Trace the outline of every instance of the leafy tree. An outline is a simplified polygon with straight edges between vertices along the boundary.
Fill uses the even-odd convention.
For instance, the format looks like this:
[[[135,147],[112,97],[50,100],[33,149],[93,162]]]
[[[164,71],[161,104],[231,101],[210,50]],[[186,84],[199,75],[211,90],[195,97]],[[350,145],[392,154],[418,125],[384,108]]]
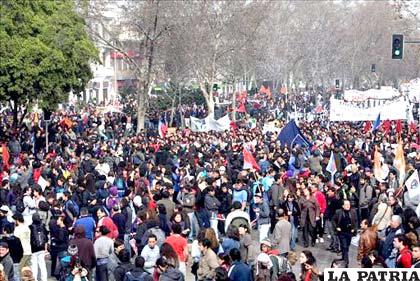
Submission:
[[[96,49],[85,31],[85,22],[76,12],[73,1],[58,0],[54,1],[28,0],[2,0],[0,6],[0,99],[10,101],[14,115],[13,121],[15,127],[18,123],[18,111],[22,108],[26,108],[37,101],[42,108],[52,110],[61,102],[65,101],[70,91],[80,93],[92,76],[90,64],[97,56]]]

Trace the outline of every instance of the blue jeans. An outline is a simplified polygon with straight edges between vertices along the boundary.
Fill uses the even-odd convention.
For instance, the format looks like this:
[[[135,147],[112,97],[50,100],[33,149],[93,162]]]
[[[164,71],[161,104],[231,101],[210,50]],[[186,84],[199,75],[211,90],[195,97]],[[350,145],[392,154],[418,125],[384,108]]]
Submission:
[[[290,244],[291,250],[294,250],[296,246],[296,241],[298,234],[298,230],[296,226],[292,223],[291,234],[291,239]]]

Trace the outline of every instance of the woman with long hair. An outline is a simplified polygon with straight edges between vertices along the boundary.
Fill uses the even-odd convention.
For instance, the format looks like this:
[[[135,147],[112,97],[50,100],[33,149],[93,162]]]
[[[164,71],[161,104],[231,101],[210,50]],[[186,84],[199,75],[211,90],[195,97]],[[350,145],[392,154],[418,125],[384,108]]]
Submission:
[[[219,253],[220,245],[215,233],[214,229],[210,228],[207,228],[205,231],[205,238],[209,239],[211,243],[211,249],[217,254]]]
[[[179,268],[179,259],[177,254],[173,248],[170,244],[165,242],[166,243],[163,243],[160,249],[160,256],[166,258],[167,262],[171,264],[174,268]]]
[[[318,280],[320,273],[316,266],[316,260],[311,251],[305,250],[300,253],[301,272],[300,277],[300,281],[314,281]]]
[[[237,226],[230,224],[227,229],[226,234],[227,237],[223,239],[222,246],[224,254],[225,253],[229,253],[231,249],[235,248],[240,249],[240,235],[239,230]]]
[[[315,229],[316,225],[316,221],[320,219],[320,208],[317,201],[311,193],[308,188],[303,188],[303,195],[299,201],[299,207],[301,211],[301,215],[300,222],[303,229],[303,241],[304,247],[308,247],[310,241],[312,247],[315,245],[316,235]]]

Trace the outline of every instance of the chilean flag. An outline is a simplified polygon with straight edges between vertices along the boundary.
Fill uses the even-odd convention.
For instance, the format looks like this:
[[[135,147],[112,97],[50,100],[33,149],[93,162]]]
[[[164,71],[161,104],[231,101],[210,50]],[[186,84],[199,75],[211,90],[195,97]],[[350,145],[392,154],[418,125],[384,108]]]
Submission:
[[[258,171],[260,170],[260,168],[256,161],[252,155],[252,154],[248,149],[244,147],[243,150],[243,158],[244,162],[243,167],[244,170],[253,168],[254,169]]]
[[[159,135],[161,138],[165,138],[166,135],[168,130],[168,127],[165,120],[164,119],[160,119],[159,121],[158,128]]]

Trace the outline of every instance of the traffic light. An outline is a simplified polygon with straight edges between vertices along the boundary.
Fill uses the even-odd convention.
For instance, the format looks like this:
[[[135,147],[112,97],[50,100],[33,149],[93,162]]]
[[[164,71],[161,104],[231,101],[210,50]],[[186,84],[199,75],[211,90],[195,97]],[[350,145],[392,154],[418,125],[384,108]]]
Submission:
[[[335,81],[335,88],[338,89],[340,88],[340,81],[341,80],[337,79]]]
[[[376,72],[376,66],[377,65],[373,64],[371,66],[371,71],[372,73]]]
[[[213,92],[214,92],[218,91],[219,87],[218,88],[218,84],[213,84]]]
[[[402,59],[403,57],[403,42],[404,44],[403,35],[401,34],[393,34],[392,39],[392,59]]]
[[[50,121],[51,119],[52,111],[48,109],[43,109],[44,117],[44,121]]]

